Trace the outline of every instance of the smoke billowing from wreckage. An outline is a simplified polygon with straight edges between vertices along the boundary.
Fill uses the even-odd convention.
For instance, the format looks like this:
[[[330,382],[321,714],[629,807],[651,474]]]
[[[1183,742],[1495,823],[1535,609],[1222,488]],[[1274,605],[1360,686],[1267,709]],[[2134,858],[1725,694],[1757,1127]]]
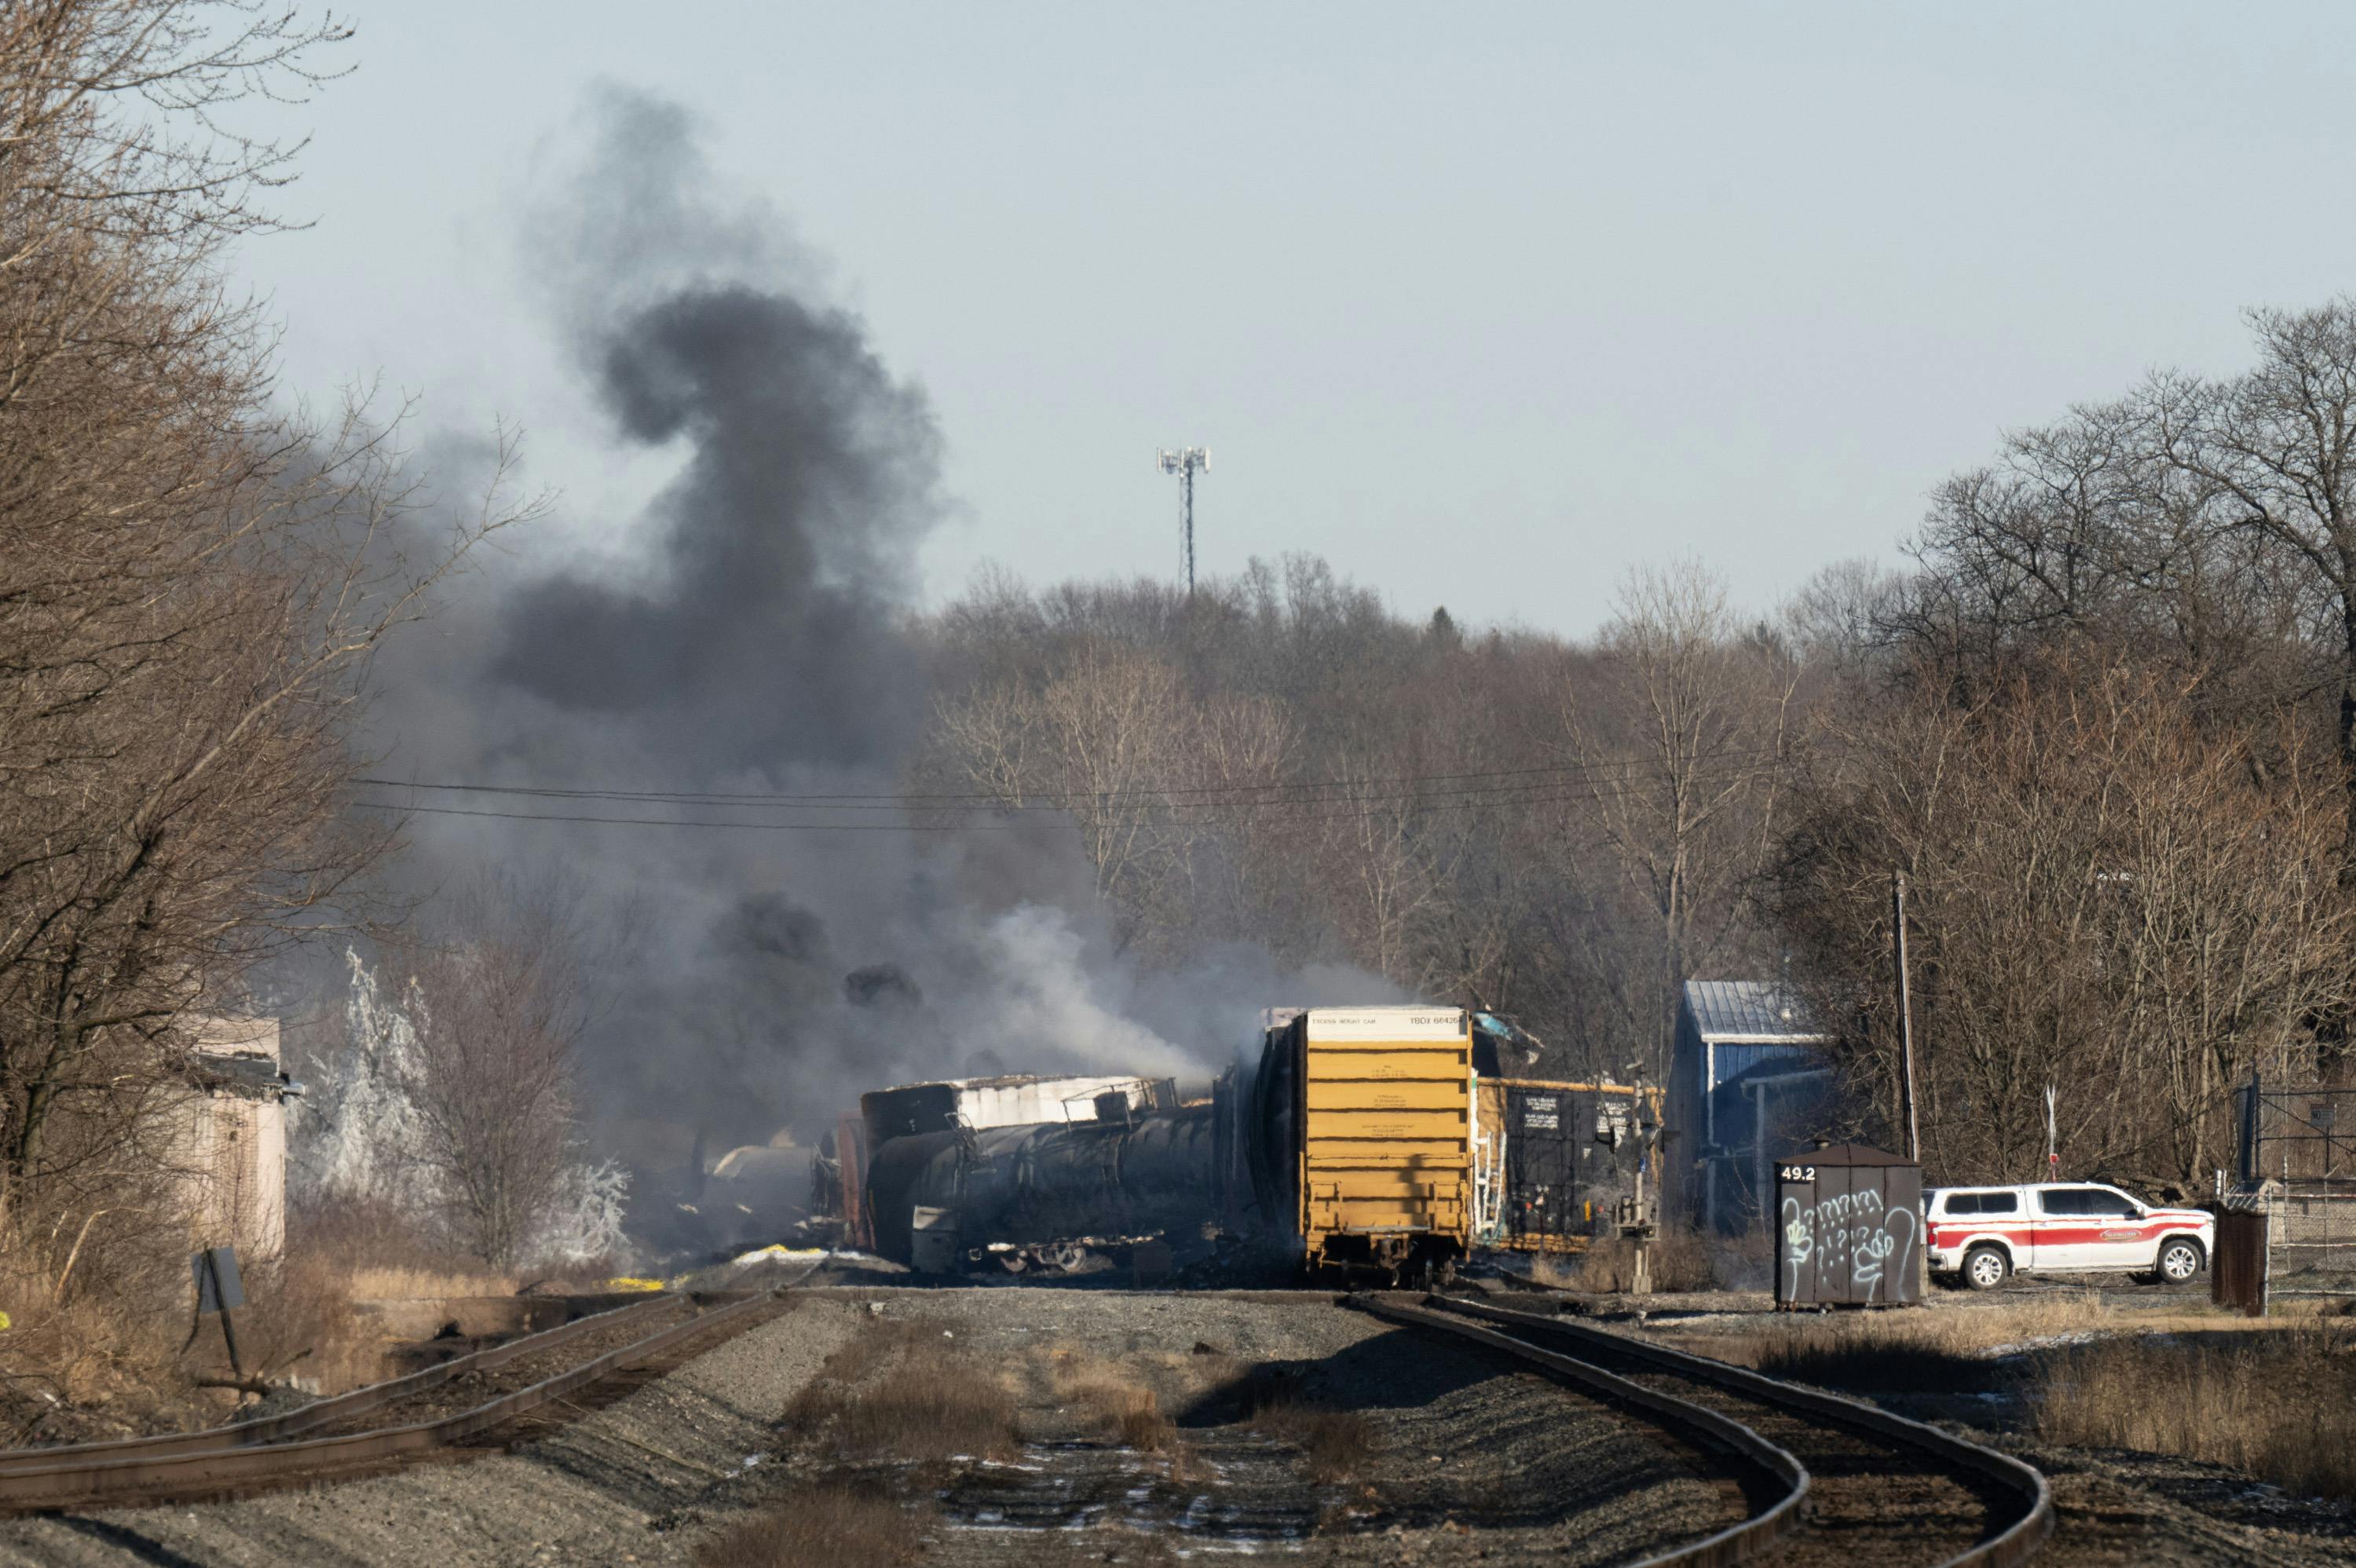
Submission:
[[[776,227],[720,208],[681,109],[611,91],[592,107],[585,165],[533,221],[572,346],[617,438],[644,452],[683,454],[675,476],[636,517],[595,518],[593,500],[570,501],[610,553],[541,575],[513,558],[469,581],[426,636],[385,665],[379,734],[388,776],[498,784],[669,791],[702,798],[570,810],[576,816],[670,816],[747,825],[736,832],[420,815],[411,870],[428,888],[479,865],[563,866],[597,904],[636,910],[635,931],[585,1052],[587,1087],[608,1143],[643,1168],[676,1167],[701,1133],[715,1150],[788,1126],[815,1133],[866,1088],[930,1075],[1092,1068],[1199,1077],[1243,1040],[1260,1004],[1388,994],[1356,974],[1286,975],[1256,951],[1226,949],[1177,974],[1144,971],[1118,956],[1075,837],[1053,814],[1017,814],[969,830],[908,822],[891,803],[822,809],[741,798],[785,794],[881,796],[901,789],[928,708],[924,646],[910,632],[916,548],[942,517],[938,432],[921,390],[891,375],[853,315],[817,301]]]

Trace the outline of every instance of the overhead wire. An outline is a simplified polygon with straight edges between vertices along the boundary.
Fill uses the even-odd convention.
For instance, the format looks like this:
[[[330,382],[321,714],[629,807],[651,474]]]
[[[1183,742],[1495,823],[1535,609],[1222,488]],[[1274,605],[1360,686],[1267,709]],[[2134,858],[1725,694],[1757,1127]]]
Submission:
[[[871,795],[852,804],[829,804],[801,796],[717,801],[660,792],[529,791],[505,785],[484,793],[532,795],[538,799],[631,802],[731,809],[795,809],[812,812],[880,811],[927,817],[956,816],[962,820],[889,822],[779,821],[598,815],[583,812],[517,811],[372,800],[355,801],[355,805],[394,813],[508,820],[778,832],[933,832],[1012,831],[1007,817],[1023,814],[1068,816],[1071,805],[1014,804],[983,795],[953,797],[968,805],[878,805]],[[1547,773],[1558,775],[1549,781],[1431,791],[1215,801],[1169,800],[1157,791],[1070,792],[1071,803],[1158,806],[1170,813],[1163,826],[1203,827],[1243,823],[1279,827],[1328,821],[1362,820],[1399,810],[1476,813],[1486,809],[1564,804],[1589,797],[1593,790],[1572,787],[1566,770],[1504,770],[1487,774],[1427,775],[1434,779]],[[1687,776],[1692,783],[1726,783],[1773,772],[1772,764],[1706,768]]]
[[[1080,788],[1025,791],[1022,803],[1011,802],[1003,792],[744,792],[635,790],[604,787],[497,784],[364,777],[354,782],[371,788],[487,795],[559,800],[586,800],[734,807],[805,805],[840,810],[957,809],[962,802],[976,808],[1060,811],[1067,803],[1094,801],[1109,795],[1171,800],[1178,805],[1267,805],[1303,799],[1438,798],[1511,790],[1529,786],[1508,783],[1462,784],[1469,780],[1586,779],[1657,772],[1657,765],[1644,759],[1512,769],[1194,785],[1124,785],[1109,790]],[[1735,758],[1775,756],[1774,747],[1732,748],[1714,755],[1711,766]],[[1365,794],[1371,787],[1409,785],[1377,796]],[[1433,784],[1454,785],[1447,790],[1420,787]]]

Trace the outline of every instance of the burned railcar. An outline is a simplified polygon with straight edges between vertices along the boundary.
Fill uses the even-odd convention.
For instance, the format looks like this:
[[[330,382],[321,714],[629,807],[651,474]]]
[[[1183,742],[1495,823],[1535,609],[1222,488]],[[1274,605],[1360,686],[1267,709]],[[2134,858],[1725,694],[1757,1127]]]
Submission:
[[[1472,1024],[1461,1008],[1384,1007],[1290,1010],[1271,1016],[1256,1059],[1222,1074],[1209,1102],[1166,1109],[1167,1084],[1127,1099],[1120,1080],[1050,1103],[1031,1092],[1035,1124],[990,1127],[958,1125],[944,1085],[917,1085],[865,1096],[862,1119],[874,1140],[865,1170],[862,1204],[880,1253],[928,1270],[992,1262],[1010,1268],[1067,1266],[1086,1253],[1154,1235],[1184,1247],[1210,1232],[1242,1233],[1286,1246],[1307,1266],[1445,1269],[1463,1254],[1472,1232]],[[1084,1104],[1089,1114],[1076,1120],[1051,1114]]]
[[[1151,1237],[1197,1235],[1216,1212],[1211,1183],[1215,1136],[1214,1105],[1204,1104],[1130,1118],[926,1133],[893,1138],[877,1147],[867,1165],[866,1197],[876,1250],[884,1256],[932,1272],[991,1264],[1016,1272],[1033,1267],[1071,1268],[1087,1257]]]
[[[1174,1110],[1178,1101],[1171,1080],[1131,1075],[1009,1075],[911,1083],[862,1094],[860,1111],[872,1146],[894,1138],[940,1132],[1093,1121],[1102,1118],[1127,1121],[1132,1115]]]

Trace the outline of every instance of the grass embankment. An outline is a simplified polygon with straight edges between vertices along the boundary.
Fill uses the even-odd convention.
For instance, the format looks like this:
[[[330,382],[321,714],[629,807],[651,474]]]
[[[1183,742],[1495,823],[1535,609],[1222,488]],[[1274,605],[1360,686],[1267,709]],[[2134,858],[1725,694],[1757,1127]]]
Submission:
[[[829,1358],[787,1411],[787,1428],[814,1434],[842,1459],[864,1464],[899,1460],[937,1463],[959,1456],[1007,1457],[1020,1448],[1013,1395],[998,1372],[958,1350],[953,1333],[937,1320],[919,1318],[884,1323],[855,1336]]]
[[[1647,1243],[1650,1283],[1654,1293],[1669,1295],[1719,1291],[1762,1291],[1772,1287],[1771,1256],[1764,1236],[1748,1236],[1708,1242],[1694,1232],[1672,1225]],[[1627,1294],[1634,1285],[1636,1243],[1613,1234],[1590,1238],[1583,1251],[1567,1255],[1539,1254],[1531,1259],[1531,1277],[1537,1283],[1580,1293],[1606,1295]]]

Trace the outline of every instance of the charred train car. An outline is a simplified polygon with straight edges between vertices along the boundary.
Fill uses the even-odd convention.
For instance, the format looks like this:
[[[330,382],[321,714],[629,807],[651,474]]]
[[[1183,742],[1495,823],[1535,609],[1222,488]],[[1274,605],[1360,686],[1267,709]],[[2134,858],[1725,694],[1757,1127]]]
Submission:
[[[1563,1254],[1583,1252],[1592,1235],[1613,1221],[1620,1200],[1633,1194],[1647,1173],[1665,1095],[1658,1087],[1493,1076],[1484,1072],[1477,1079],[1476,1239],[1481,1246],[1513,1252]]]
[[[934,1132],[893,1138],[878,1147],[868,1164],[867,1189],[876,1247],[882,1254],[933,1273],[989,1260],[1014,1273],[1029,1267],[1069,1268],[1093,1250],[1151,1237],[1198,1232],[1215,1211],[1206,1184],[1214,1165],[1214,1106],[1205,1104],[1137,1117]]]
[[[866,1095],[859,1130],[868,1146],[862,1170],[844,1164],[845,1209],[858,1211],[867,1240],[882,1255],[930,1273],[994,1264],[1012,1270],[1070,1267],[1090,1252],[1157,1235],[1183,1250],[1208,1235],[1248,1238],[1285,1249],[1302,1265],[1407,1274],[1444,1272],[1480,1243],[1546,1251],[1575,1246],[1621,1191],[1636,1144],[1612,1136],[1639,1120],[1638,1100],[1612,1085],[1491,1082],[1504,1023],[1452,1007],[1290,1009],[1270,1015],[1258,1055],[1219,1077],[1209,1101],[1178,1106],[1167,1086],[1137,1080],[1061,1096],[1053,1111],[1033,1122],[991,1126],[968,1084],[922,1085]],[[1507,1044],[1535,1045],[1514,1030]]]
[[[1069,1266],[1089,1251],[1155,1235],[1183,1247],[1211,1233],[1245,1236],[1287,1247],[1307,1266],[1446,1267],[1465,1253],[1473,1228],[1472,1023],[1463,1009],[1428,1008],[1317,1008],[1274,1015],[1257,1058],[1221,1076],[1208,1103],[1167,1108],[1159,1095],[1144,1104],[1098,1101],[1089,1119],[989,1127],[942,1124],[939,1099],[894,1090],[864,1097],[866,1130],[874,1139],[863,1176],[861,1207],[879,1253],[931,1273],[992,1262],[1010,1269]]]

